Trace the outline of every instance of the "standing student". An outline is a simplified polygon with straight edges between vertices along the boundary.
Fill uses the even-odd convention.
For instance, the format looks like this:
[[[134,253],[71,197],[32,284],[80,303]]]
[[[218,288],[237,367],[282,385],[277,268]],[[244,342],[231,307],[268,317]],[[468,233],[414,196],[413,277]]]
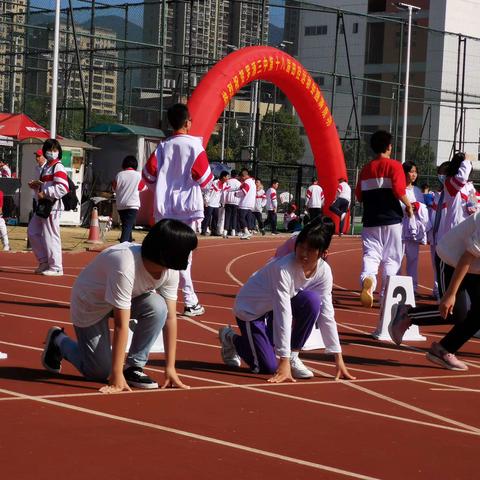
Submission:
[[[219,220],[219,210],[223,193],[227,189],[228,185],[229,173],[223,170],[220,174],[219,179],[214,181],[205,197],[206,204],[205,211],[205,217],[202,223],[201,232],[202,235],[206,235],[209,226],[211,231],[211,236],[216,236],[221,235],[218,224]]]
[[[322,210],[324,202],[324,195],[322,187],[320,186],[316,177],[312,178],[312,184],[307,188],[306,195],[305,204],[308,210],[309,216],[311,220],[322,214]]]
[[[413,215],[410,217],[405,216],[402,223],[402,237],[404,252],[406,259],[406,272],[412,279],[415,294],[418,288],[418,266],[419,244],[427,244],[427,233],[431,228],[427,207],[424,203],[424,196],[420,189],[416,186],[416,182],[418,175],[417,167],[415,163],[411,161],[406,161],[402,166],[405,174],[406,184],[406,194],[409,201],[413,208]],[[400,267],[399,274],[402,271]]]
[[[0,178],[10,178],[12,177],[11,170],[7,163],[2,159],[0,159]]]
[[[405,205],[405,213],[410,218],[413,214],[412,207],[406,195],[406,189],[405,176],[400,162],[390,159],[392,148],[392,135],[388,132],[380,130],[372,135],[370,143],[376,157],[362,168],[356,188],[356,196],[359,202],[363,202],[363,228],[362,232],[363,254],[363,260],[360,281],[362,285],[362,290],[360,298],[362,305],[369,307],[373,307],[373,292],[375,291],[379,266],[383,264],[383,281],[389,275],[397,275],[402,259],[402,241],[401,237],[403,213],[399,200]]]
[[[439,241],[436,252],[436,259],[438,283],[441,297],[440,305],[413,308],[408,305],[400,305],[394,318],[389,327],[391,337],[395,343],[400,344],[404,334],[410,325],[427,325],[454,324],[453,328],[438,342],[433,342],[427,355],[427,359],[450,370],[467,370],[468,366],[455,356],[458,351],[480,328],[480,212],[477,212],[447,232]],[[470,297],[470,306],[466,308],[465,296]]]
[[[113,188],[116,194],[116,203],[118,212],[121,220],[122,228],[120,242],[132,242],[132,231],[136,223],[137,214],[141,204],[139,193],[147,188],[142,178],[141,173],[137,171],[138,165],[137,159],[130,155],[125,157],[122,163],[122,171],[118,173],[113,183]]]
[[[10,249],[8,234],[8,233],[5,221],[3,217],[3,200],[4,196],[2,191],[0,189],[0,238],[3,245],[3,251],[9,251]]]
[[[277,190],[279,186],[278,180],[274,179],[271,183],[270,187],[266,193],[266,202],[267,218],[265,223],[270,226],[271,231],[272,235],[277,235],[277,211],[278,205],[277,194]]]
[[[332,204],[329,209],[335,214],[339,217],[339,237],[344,233],[344,224],[346,216],[350,206],[351,198],[351,189],[347,182],[345,178],[340,178],[338,181],[338,187],[337,187],[335,200]]]
[[[43,154],[47,161],[42,169],[39,180],[31,180],[28,184],[36,193],[38,205],[35,213],[29,223],[27,233],[34,254],[39,264],[35,273],[51,276],[63,276],[62,250],[60,232],[60,219],[63,206],[61,199],[69,190],[67,174],[65,169],[60,161],[62,157],[62,151],[60,143],[54,139],[47,139],[42,146]]]
[[[234,237],[238,228],[238,206],[240,202],[240,198],[235,194],[241,187],[241,183],[237,176],[237,170],[231,170],[231,177],[228,181],[224,193],[224,206],[225,212],[223,237],[226,238],[230,235]]]
[[[256,221],[258,228],[262,235],[265,235],[264,222],[263,223],[262,213],[266,203],[266,195],[261,181],[258,177],[255,181],[256,190],[256,194],[255,205],[253,211],[253,215]]]
[[[164,387],[185,387],[178,377],[175,367],[177,328],[176,304],[179,276],[177,271],[185,269],[191,252],[197,245],[196,235],[190,227],[177,220],[165,219],[157,223],[146,236],[142,245],[124,242],[104,250],[80,273],[72,288],[70,314],[77,338],[76,342],[66,335],[61,327],[52,327],[48,332],[42,357],[43,366],[50,372],[60,373],[63,358],[71,363],[88,379],[109,383],[100,390],[105,393],[113,393],[128,390],[132,387],[147,389],[158,388],[158,384],[143,372],[143,368],[147,362],[150,350],[163,328],[166,362]],[[137,319],[126,361],[125,354],[128,337],[129,324],[131,318]],[[113,342],[110,341],[109,319],[112,315],[114,320]]]
[[[226,365],[239,368],[242,359],[254,373],[274,374],[268,381],[276,383],[292,381],[296,378],[311,378],[314,374],[301,361],[298,356],[317,321],[320,329],[327,351],[334,354],[336,365],[336,379],[342,377],[352,379],[343,361],[332,301],[332,291],[333,281],[331,269],[324,259],[333,234],[334,227],[331,221],[319,225],[307,226],[298,234],[295,246],[295,252],[278,259],[273,259],[249,278],[237,295],[234,306],[234,311],[241,334],[236,335],[231,327],[223,327],[219,332],[222,349],[222,358]]]
[[[192,122],[187,106],[182,104],[175,104],[168,109],[167,114],[168,120],[174,131],[173,135],[160,143],[155,151],[150,157],[143,170],[143,177],[146,184],[154,193],[154,217],[156,221],[166,218],[172,218],[182,221],[192,228],[204,218],[204,205],[202,191],[208,189],[213,179],[207,156],[200,138],[189,135]],[[191,256],[187,268],[180,272],[180,286],[182,290],[184,301],[184,315],[191,316],[202,315],[205,311],[204,307],[200,304],[194,288],[191,276]]]
[[[239,237],[240,239],[247,240],[251,238],[251,234],[248,228],[248,219],[255,206],[256,196],[256,188],[254,179],[250,176],[249,169],[243,168],[240,173],[240,178],[241,184],[240,189],[236,192],[236,196],[240,198],[240,201],[238,206],[239,220],[239,226],[241,230]]]

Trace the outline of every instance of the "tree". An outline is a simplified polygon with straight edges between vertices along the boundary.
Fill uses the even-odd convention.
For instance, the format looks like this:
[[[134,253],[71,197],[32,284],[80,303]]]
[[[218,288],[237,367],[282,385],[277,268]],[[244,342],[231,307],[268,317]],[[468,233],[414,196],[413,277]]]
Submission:
[[[300,129],[296,117],[290,114],[284,107],[274,114],[270,112],[265,115],[262,120],[262,127],[260,132],[259,149],[259,161],[262,162],[273,162],[281,164],[296,164],[298,160],[302,157],[305,151],[305,145],[300,133]]]

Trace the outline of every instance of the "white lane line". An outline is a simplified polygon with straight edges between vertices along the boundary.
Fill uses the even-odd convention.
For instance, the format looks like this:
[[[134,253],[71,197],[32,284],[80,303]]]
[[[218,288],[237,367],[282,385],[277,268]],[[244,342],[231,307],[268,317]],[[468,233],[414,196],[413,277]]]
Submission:
[[[124,423],[161,431],[179,436],[197,440],[204,442],[218,445],[274,459],[304,466],[323,471],[326,471],[354,478],[368,480],[378,480],[373,477],[368,476],[326,465],[316,463],[284,455],[269,451],[251,447],[241,444],[231,442],[208,436],[173,428],[158,424],[133,419],[73,405],[68,404],[49,399],[39,398],[0,388],[0,392],[27,400],[57,407]]]
[[[70,302],[58,301],[60,300],[47,299],[39,297],[29,296],[17,294],[16,293],[6,292],[0,291],[0,294],[4,296],[11,296],[15,297],[28,299],[41,301],[47,303],[53,303],[65,305],[70,305]]]
[[[418,420],[382,413],[372,410],[368,410],[349,406],[336,403],[332,403],[274,391],[263,388],[259,388],[236,384],[219,380],[210,379],[181,373],[180,377],[221,385],[234,387],[263,394],[275,396],[310,404],[319,405],[352,412],[408,423],[439,429],[453,431],[470,435],[480,436],[480,434],[469,429],[457,428],[445,425]],[[1,341],[0,344],[4,344],[41,352],[41,348]],[[145,367],[145,370],[164,374],[164,370],[151,367]],[[340,381],[335,384],[342,384],[347,382]],[[300,383],[299,381],[298,385],[307,385],[307,383]]]
[[[231,273],[231,268],[234,263],[239,260],[248,256],[269,252],[276,250],[275,248],[268,248],[270,249],[260,250],[256,251],[247,253],[236,257],[231,260],[224,269],[227,274],[234,282],[240,286],[243,286],[243,283],[236,277]]]
[[[7,280],[10,282],[14,281],[15,282],[26,283],[34,285],[39,285],[43,287],[53,287],[71,289],[71,286],[69,286],[58,284],[53,284],[44,282],[29,280],[20,279],[12,277],[6,277],[0,276],[0,280],[2,279]]]

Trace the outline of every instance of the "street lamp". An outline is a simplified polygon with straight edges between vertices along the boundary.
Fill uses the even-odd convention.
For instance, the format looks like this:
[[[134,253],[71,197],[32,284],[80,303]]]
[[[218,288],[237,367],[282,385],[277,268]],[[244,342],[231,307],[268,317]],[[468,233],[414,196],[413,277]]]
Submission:
[[[411,33],[412,12],[418,13],[421,9],[420,7],[400,2],[396,2],[392,4],[397,7],[399,10],[408,11],[408,19],[407,42],[407,54],[406,63],[405,82],[404,103],[404,107],[402,135],[402,143],[401,162],[404,163],[406,159],[406,148],[407,126],[408,107],[409,87],[410,61]]]

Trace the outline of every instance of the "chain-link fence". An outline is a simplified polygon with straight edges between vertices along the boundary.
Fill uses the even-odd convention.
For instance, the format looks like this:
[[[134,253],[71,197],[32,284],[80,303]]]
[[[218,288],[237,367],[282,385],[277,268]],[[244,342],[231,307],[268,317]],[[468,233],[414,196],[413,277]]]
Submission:
[[[475,37],[478,5],[474,2],[457,2],[454,13],[448,1],[411,0],[422,9],[413,16],[410,42],[407,17],[387,0],[313,0],[309,2],[252,0],[148,0],[128,3],[120,0],[62,0],[59,72],[58,133],[64,136],[81,139],[86,129],[98,123],[121,123],[168,129],[164,114],[169,105],[186,100],[209,68],[231,51],[250,45],[269,44],[292,54],[305,66],[321,88],[334,116],[350,173],[369,158],[368,140],[371,133],[380,128],[392,131],[394,140],[394,155],[399,157],[401,153],[407,47],[411,45],[406,158],[417,162],[420,174],[434,182],[436,164],[449,159],[455,150],[465,150],[474,159],[479,159],[480,107],[479,60],[480,40]],[[297,164],[313,164],[313,157],[301,123],[288,99],[272,84],[264,81],[246,86],[232,99],[211,138],[208,153],[213,161],[239,162],[254,161],[259,174],[277,169],[294,197],[298,198],[310,173],[299,176]],[[0,3],[0,110],[27,114],[43,126],[48,126],[51,93],[54,2],[45,0],[5,0]],[[444,30],[464,32],[457,35]]]

